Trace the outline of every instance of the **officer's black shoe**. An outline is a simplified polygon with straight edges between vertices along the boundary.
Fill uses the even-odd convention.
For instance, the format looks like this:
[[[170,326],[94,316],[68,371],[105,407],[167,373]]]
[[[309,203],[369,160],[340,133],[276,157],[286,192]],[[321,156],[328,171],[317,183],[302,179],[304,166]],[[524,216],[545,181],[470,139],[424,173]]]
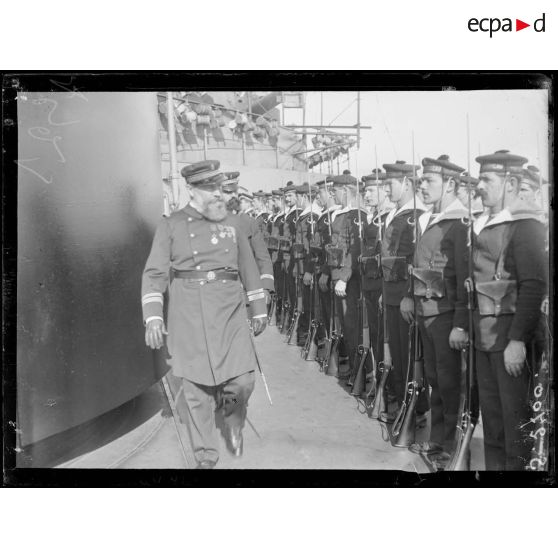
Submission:
[[[241,457],[243,453],[243,437],[241,429],[239,428],[228,427],[226,430],[226,434],[227,446],[230,452],[236,457]]]
[[[203,460],[198,463],[196,469],[212,469],[216,466],[216,462],[215,461],[207,460]]]

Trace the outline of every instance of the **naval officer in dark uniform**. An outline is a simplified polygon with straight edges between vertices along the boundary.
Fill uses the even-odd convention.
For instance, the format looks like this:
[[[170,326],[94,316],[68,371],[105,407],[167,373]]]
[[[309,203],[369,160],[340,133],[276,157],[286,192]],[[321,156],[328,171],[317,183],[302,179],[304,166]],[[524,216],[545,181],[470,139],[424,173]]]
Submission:
[[[529,383],[533,373],[529,368],[528,350],[540,319],[541,303],[546,292],[547,262],[544,246],[544,228],[538,211],[519,197],[526,158],[503,151],[477,157],[476,161],[480,163],[479,190],[486,212],[477,218],[474,224],[474,243],[473,258],[476,304],[474,315],[474,332],[479,393],[484,436],[485,464],[487,470],[523,470],[528,463],[532,441],[521,426],[530,423]]]
[[[246,317],[244,286],[250,304],[252,329],[257,336],[265,329],[267,320],[264,292],[259,273],[250,245],[235,216],[229,215],[221,196],[219,161],[205,161],[182,168],[182,174],[187,180],[191,201],[185,208],[162,220],[157,228],[142,280],[142,303],[147,345],[154,349],[162,348],[164,342],[163,296],[169,286],[168,327],[168,347],[174,375],[182,378],[185,398],[190,420],[188,425],[198,468],[213,468],[218,460],[218,441],[214,413],[216,402],[222,410],[228,447],[237,456],[242,455],[242,431],[246,416],[246,405],[254,387],[254,371],[257,365]]]

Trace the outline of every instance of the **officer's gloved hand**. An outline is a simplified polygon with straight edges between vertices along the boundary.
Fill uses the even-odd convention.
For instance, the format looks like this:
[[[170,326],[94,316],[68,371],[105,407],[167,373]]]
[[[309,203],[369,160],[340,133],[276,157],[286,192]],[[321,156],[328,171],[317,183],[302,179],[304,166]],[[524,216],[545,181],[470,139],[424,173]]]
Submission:
[[[265,299],[266,305],[269,305],[271,302],[271,294],[269,290],[268,289],[264,289]]]
[[[313,281],[313,276],[311,273],[307,272],[305,272],[303,278],[303,282],[305,286],[311,286]]]
[[[413,320],[414,310],[414,300],[409,297],[404,297],[400,303],[400,312],[403,318],[407,323],[411,323]]]
[[[328,284],[329,276],[326,274],[322,273],[320,276],[319,281],[318,280],[319,287],[323,292],[327,292],[328,288]]]
[[[156,319],[151,321],[146,325],[145,338],[146,345],[153,349],[160,349],[164,344],[164,340],[163,336],[168,334],[162,319]]]
[[[252,329],[255,337],[262,333],[265,329],[267,325],[267,316],[262,316],[264,317],[258,317],[252,318]]]

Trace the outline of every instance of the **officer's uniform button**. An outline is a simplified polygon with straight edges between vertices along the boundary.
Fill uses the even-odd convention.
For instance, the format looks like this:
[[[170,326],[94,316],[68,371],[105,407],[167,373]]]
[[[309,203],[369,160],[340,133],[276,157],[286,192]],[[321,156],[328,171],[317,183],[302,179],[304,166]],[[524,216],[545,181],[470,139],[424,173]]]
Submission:
[[[193,219],[190,217],[188,217],[188,221],[191,222]]]
[[[192,232],[190,235],[191,238],[194,238],[195,236],[194,232],[193,234]]]
[[[202,267],[198,265],[197,267],[196,265],[196,270],[200,270],[201,268]]]
[[[202,281],[201,280],[200,285],[204,285],[205,283],[206,282]]]
[[[228,253],[229,251],[228,247],[226,250],[225,248],[225,252]]]
[[[194,250],[193,253],[195,255],[199,254],[197,253],[199,252]]]

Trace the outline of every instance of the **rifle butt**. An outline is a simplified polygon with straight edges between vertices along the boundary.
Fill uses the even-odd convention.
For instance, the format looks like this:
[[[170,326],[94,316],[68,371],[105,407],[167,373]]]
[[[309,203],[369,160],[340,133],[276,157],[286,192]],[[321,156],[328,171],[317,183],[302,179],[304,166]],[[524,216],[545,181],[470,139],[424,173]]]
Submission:
[[[280,329],[281,334],[286,334],[291,320],[290,311],[290,309],[288,305],[285,309],[282,317],[281,330]]]
[[[418,393],[415,391],[410,402],[406,408],[399,432],[393,439],[393,446],[407,448],[415,442],[416,418],[416,406],[418,397]]]
[[[300,311],[296,310],[294,316],[292,320],[291,326],[289,329],[287,337],[287,344],[291,346],[297,344],[297,332],[300,315]]]
[[[361,396],[366,390],[366,368],[365,364],[369,353],[369,348],[364,347],[359,351],[360,355],[360,358],[358,367],[355,376],[354,376],[352,388],[350,393],[354,396]]]
[[[446,470],[453,471],[470,471],[470,445],[475,426],[472,422],[469,422],[466,429],[463,434],[460,444],[458,445]]]
[[[305,346],[306,354],[304,358],[306,361],[312,361],[316,360],[318,348],[316,341],[317,325],[313,325],[311,331],[311,332],[307,340],[307,348]]]
[[[339,377],[339,365],[338,344],[339,340],[336,337],[332,342],[330,353],[327,366],[325,373],[326,375],[335,377]]]
[[[332,341],[330,337],[326,337],[323,342],[323,348],[322,350],[323,354],[320,360],[320,372],[326,373],[329,363],[331,353]]]
[[[369,415],[371,419],[378,420],[380,419],[381,414],[387,412],[387,401],[385,392],[388,374],[390,369],[384,366],[382,372],[381,378],[376,388],[376,392],[373,400],[371,406],[370,415]]]

